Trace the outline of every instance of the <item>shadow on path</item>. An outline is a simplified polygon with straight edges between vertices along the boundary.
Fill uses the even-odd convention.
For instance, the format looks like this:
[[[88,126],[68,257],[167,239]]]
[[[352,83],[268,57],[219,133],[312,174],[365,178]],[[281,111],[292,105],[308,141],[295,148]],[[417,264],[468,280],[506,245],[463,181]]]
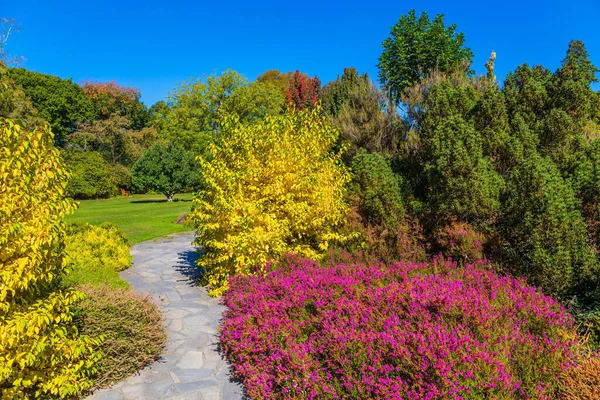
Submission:
[[[174,267],[180,274],[187,278],[180,281],[188,281],[189,285],[196,287],[201,286],[201,282],[203,274],[203,270],[196,265],[196,261],[201,255],[200,251],[198,249],[194,250],[188,250],[178,253],[178,261]]]

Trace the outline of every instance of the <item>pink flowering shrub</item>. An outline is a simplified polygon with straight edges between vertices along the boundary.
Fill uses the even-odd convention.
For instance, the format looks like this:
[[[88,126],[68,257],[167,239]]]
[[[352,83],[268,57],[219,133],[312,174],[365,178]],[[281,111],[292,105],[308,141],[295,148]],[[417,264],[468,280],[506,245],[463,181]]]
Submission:
[[[426,263],[408,261],[391,264],[371,263],[330,261],[321,265],[316,261],[289,256],[283,266],[265,276],[233,276],[223,302],[228,306],[221,332],[221,345],[234,367],[234,374],[241,379],[252,399],[463,399],[483,398],[502,399],[553,398],[558,390],[558,375],[570,365],[575,344],[572,318],[555,301],[516,279],[498,276],[483,264],[458,267],[456,263],[441,259]]]

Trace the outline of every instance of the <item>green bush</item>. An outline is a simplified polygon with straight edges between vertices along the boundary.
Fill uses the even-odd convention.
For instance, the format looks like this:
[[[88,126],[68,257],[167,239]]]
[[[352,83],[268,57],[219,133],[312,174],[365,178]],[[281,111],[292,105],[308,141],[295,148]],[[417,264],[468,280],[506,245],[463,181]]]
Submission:
[[[401,189],[401,177],[394,174],[388,162],[381,154],[361,152],[353,158],[352,164],[353,180],[351,193],[358,197],[359,214],[369,223],[390,226],[395,226],[402,221],[404,214],[404,206]]]
[[[162,349],[166,339],[160,311],[154,302],[150,298],[128,290],[116,289],[105,286],[93,286],[85,285],[78,288],[88,296],[75,309],[76,314],[75,321],[80,332],[94,338],[104,337],[104,342],[101,348],[103,355],[102,359],[96,364],[97,372],[94,378],[95,388],[107,386],[114,382],[120,381],[155,361]]]
[[[131,169],[125,165],[119,164],[115,164],[110,167],[110,172],[113,186],[115,190],[115,194],[120,194],[119,189],[124,189],[130,191],[132,187],[132,176]]]
[[[63,152],[63,157],[72,175],[66,188],[68,196],[77,199],[86,199],[109,198],[115,191],[110,166],[99,153],[95,152],[70,151]]]
[[[508,180],[507,191],[503,207],[503,216],[499,222],[499,231],[505,243],[503,253],[514,274],[527,276],[531,282],[546,291],[564,299],[576,295],[582,296],[591,294],[593,289],[589,287],[597,279],[598,265],[593,252],[587,242],[586,225],[579,209],[579,203],[571,186],[561,176],[557,167],[550,159],[535,155],[513,170]]]
[[[131,260],[128,241],[120,231],[113,225],[109,223],[105,223],[100,226],[79,223],[70,225],[68,230],[69,234],[67,238],[66,253],[73,266],[73,270],[63,281],[65,285],[70,286],[81,284],[105,284],[113,287],[128,288],[128,284],[118,276],[118,272],[127,268],[131,265]]]

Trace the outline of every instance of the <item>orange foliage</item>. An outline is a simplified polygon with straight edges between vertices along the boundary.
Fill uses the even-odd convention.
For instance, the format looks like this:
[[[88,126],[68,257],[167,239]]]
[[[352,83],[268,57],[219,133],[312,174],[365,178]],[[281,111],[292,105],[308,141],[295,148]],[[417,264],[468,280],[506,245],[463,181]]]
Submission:
[[[565,400],[595,400],[600,399],[600,357],[596,356],[585,357],[576,365],[561,372],[561,382],[562,386],[559,398]]]
[[[93,101],[98,111],[103,118],[113,113],[117,112],[125,106],[131,105],[138,102],[141,95],[138,89],[130,87],[120,86],[116,81],[102,82],[95,82],[85,81],[83,88],[84,92],[87,98]]]

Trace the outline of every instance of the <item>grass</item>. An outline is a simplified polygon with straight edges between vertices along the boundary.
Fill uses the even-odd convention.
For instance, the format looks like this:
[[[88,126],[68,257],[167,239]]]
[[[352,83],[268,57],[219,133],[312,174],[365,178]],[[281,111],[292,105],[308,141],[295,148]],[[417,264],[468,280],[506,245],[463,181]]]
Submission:
[[[79,209],[66,218],[67,222],[87,222],[94,225],[98,225],[104,222],[111,222],[117,226],[133,244],[167,235],[173,233],[189,231],[191,228],[174,223],[181,214],[190,211],[192,194],[181,194],[174,197],[177,201],[168,203],[164,195],[133,195],[129,197],[122,197],[107,199],[80,201]]]
[[[100,286],[105,285],[113,289],[129,289],[130,287],[127,281],[126,281],[119,276],[119,272],[111,268],[107,267],[90,268],[85,265],[76,265],[70,273],[63,278],[63,285],[66,287],[71,287],[84,284],[95,286]]]

